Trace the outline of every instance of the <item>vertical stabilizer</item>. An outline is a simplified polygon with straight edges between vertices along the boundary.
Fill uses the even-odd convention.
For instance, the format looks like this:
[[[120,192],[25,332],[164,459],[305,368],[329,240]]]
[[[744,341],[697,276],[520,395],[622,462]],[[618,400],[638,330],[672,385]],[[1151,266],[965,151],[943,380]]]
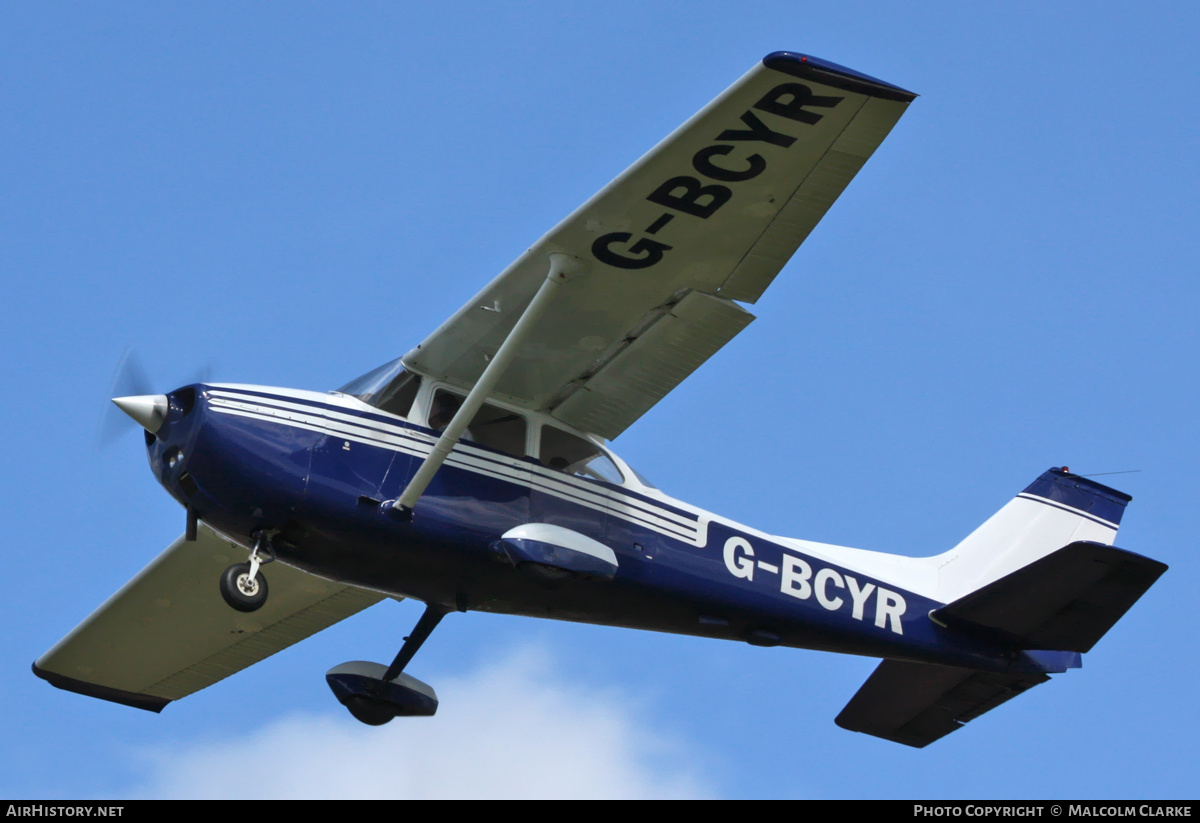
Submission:
[[[1072,474],[1065,467],[1049,469],[953,549],[932,559],[938,566],[937,598],[948,603],[1013,572],[1073,542],[1084,541],[1112,545],[1125,507],[1132,497],[1086,478]]]

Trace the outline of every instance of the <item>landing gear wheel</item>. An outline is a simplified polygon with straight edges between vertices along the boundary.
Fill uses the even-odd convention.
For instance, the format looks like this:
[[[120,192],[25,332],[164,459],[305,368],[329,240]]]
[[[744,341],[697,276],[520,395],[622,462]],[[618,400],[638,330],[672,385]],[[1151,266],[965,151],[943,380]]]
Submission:
[[[373,701],[367,697],[356,695],[347,699],[344,704],[353,717],[366,725],[375,726],[381,726],[392,720],[395,715],[392,710]]]
[[[252,581],[250,575],[251,563],[243,563],[230,566],[225,570],[220,579],[220,591],[226,603],[236,610],[247,613],[257,611],[265,604],[268,592],[266,579],[260,569]]]

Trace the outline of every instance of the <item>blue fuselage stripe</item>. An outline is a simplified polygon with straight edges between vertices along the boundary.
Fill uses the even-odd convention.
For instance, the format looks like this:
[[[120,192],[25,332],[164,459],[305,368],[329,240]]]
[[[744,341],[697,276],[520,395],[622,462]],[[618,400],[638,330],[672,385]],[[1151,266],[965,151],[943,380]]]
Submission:
[[[521,458],[507,457],[470,443],[459,443],[449,459],[448,464],[494,476],[597,509],[695,545],[699,544],[699,520],[666,507],[648,507],[644,498],[627,494],[621,489],[586,478],[571,477],[545,469]],[[365,420],[350,410],[338,409],[299,398],[280,398],[256,393],[221,390],[212,392],[212,409],[216,412],[246,417],[295,427],[412,455],[422,459],[430,453],[437,436],[432,430],[424,430],[397,420]]]

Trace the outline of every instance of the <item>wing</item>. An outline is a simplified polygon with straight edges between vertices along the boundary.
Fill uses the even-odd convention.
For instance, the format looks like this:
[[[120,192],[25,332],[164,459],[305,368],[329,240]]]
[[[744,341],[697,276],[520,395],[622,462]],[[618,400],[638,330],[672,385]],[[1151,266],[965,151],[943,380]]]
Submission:
[[[768,57],[542,238],[459,311],[403,359],[409,370],[468,387],[475,382],[545,278],[550,252],[566,253],[580,263],[578,275],[565,285],[501,379],[493,393],[527,408],[544,411],[574,426],[612,439],[619,434],[754,319],[734,301],[755,302],[903,113],[914,94],[817,58],[779,51]]]
[[[219,593],[217,581],[225,567],[244,558],[245,552],[201,524],[194,542],[180,538],[33,665],[35,674],[60,688],[153,711],[227,677],[383,599],[378,593],[324,580],[277,562],[265,567],[272,595],[259,611],[246,615],[229,608]]]

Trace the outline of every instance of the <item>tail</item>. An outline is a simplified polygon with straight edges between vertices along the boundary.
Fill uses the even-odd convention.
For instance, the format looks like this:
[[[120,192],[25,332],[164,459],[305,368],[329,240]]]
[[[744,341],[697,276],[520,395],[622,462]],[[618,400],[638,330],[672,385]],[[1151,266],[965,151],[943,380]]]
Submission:
[[[1022,692],[1050,679],[1046,673],[1078,666],[1078,655],[1087,651],[1114,625],[1167,568],[1164,564],[1111,546],[1130,496],[1069,472],[1064,468],[1047,471],[952,550],[924,561],[937,566],[937,599],[948,604],[930,613],[929,618],[940,627],[999,646],[1041,668],[994,672],[885,659],[837,718],[838,726],[921,748]]]
[[[1049,469],[953,549],[929,560],[937,565],[937,599],[947,604],[999,579],[1073,542],[1087,541],[1108,546],[1113,544],[1125,508],[1132,497],[1087,478],[1072,474],[1064,467]]]

